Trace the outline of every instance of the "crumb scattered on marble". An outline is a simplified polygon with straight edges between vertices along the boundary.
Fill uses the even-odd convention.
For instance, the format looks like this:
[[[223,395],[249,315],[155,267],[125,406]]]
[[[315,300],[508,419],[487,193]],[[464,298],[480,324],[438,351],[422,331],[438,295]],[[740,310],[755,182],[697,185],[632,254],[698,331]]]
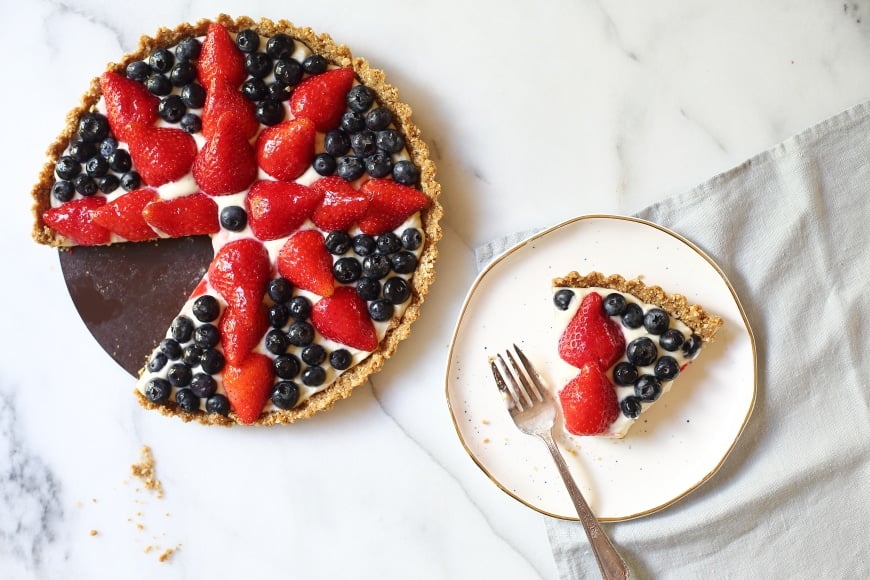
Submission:
[[[149,553],[153,550],[155,549],[155,547],[151,545],[145,546],[144,553],[148,554]]]
[[[89,531],[90,536],[96,536],[99,534],[98,530],[94,529],[93,529]]]
[[[131,473],[142,481],[146,488],[155,492],[158,498],[163,498],[163,487],[161,481],[156,477],[155,462],[150,446],[144,445],[141,450],[141,462],[131,465]]]
[[[173,554],[180,549],[180,545],[175,547],[166,549],[158,558],[160,562],[164,562],[168,561]]]
[[[490,438],[487,437],[482,440],[483,443],[486,444],[490,443]]]
[[[483,419],[482,422],[483,425],[489,425],[490,423],[490,421],[486,419]]]
[[[79,501],[78,500],[75,504],[76,507],[81,507],[83,506],[83,502]]]

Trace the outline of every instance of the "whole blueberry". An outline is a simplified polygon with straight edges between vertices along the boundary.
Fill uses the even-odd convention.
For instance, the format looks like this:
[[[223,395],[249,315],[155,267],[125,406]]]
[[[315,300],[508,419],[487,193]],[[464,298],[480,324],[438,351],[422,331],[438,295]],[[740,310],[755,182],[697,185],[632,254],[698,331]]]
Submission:
[[[337,167],[337,162],[334,156],[327,153],[318,153],[312,162],[312,166],[319,175],[324,176],[329,176],[335,174]]]
[[[175,399],[178,406],[183,412],[192,413],[198,411],[200,408],[200,398],[189,388],[183,388],[176,391]]]
[[[365,172],[365,166],[362,160],[354,156],[349,155],[341,157],[337,160],[336,171],[337,175],[346,181],[353,181],[362,176]]]
[[[352,245],[352,240],[350,236],[347,232],[340,230],[336,230],[328,233],[325,239],[325,245],[330,254],[337,255],[342,255],[349,251]]]
[[[186,61],[175,64],[170,71],[169,76],[170,83],[174,86],[179,87],[184,87],[196,79],[197,73],[195,65],[191,62]]]
[[[109,171],[109,163],[103,156],[95,156],[87,160],[87,161],[84,165],[85,171],[88,176],[96,178],[104,176]]]
[[[182,117],[179,123],[180,128],[187,133],[192,134],[199,133],[202,129],[202,120],[199,115],[192,113],[185,113]]]
[[[385,282],[383,286],[383,295],[385,299],[389,300],[392,304],[397,305],[404,303],[411,297],[411,290],[406,280],[400,277],[392,277]]]
[[[274,74],[276,79],[289,86],[296,86],[302,79],[304,73],[301,63],[292,58],[275,60],[274,69]]]
[[[391,256],[390,258],[393,271],[399,274],[408,274],[413,273],[417,266],[418,260],[415,254],[407,251],[399,251]]]
[[[200,365],[203,349],[195,344],[189,344],[183,347],[181,360],[192,368]]]
[[[326,376],[325,370],[319,366],[309,366],[303,370],[301,377],[302,383],[307,386],[315,387],[321,385],[325,382]]]
[[[132,166],[132,159],[128,151],[124,149],[116,149],[105,157],[111,170],[120,173],[124,173],[130,170]]]
[[[378,148],[388,153],[397,153],[403,149],[405,144],[404,139],[400,133],[394,129],[385,129],[378,132],[376,136],[376,144]]]
[[[279,102],[285,101],[289,99],[292,92],[290,86],[285,83],[276,80],[274,82],[267,84],[267,99]]]
[[[314,366],[320,365],[326,358],[326,351],[320,344],[312,344],[302,350],[301,357],[302,361],[309,365]]]
[[[324,150],[331,155],[336,157],[346,154],[350,147],[350,138],[346,132],[339,130],[330,130],[324,136]]]
[[[251,53],[259,49],[260,43],[260,38],[258,33],[250,29],[246,29],[239,32],[236,37],[236,44],[240,51],[244,53]]]
[[[151,93],[157,96],[164,96],[170,94],[172,90],[172,85],[168,78],[164,75],[159,73],[154,73],[146,79],[145,84],[147,90]]]
[[[366,112],[373,105],[375,98],[375,94],[373,90],[364,85],[356,85],[350,89],[347,94],[346,99],[347,104],[351,111],[362,113]]]
[[[292,324],[287,331],[287,339],[290,344],[294,346],[305,347],[312,343],[314,339],[315,333],[313,326],[307,322],[303,322],[299,321]]]
[[[172,386],[177,387],[185,387],[190,384],[192,377],[192,372],[190,366],[181,362],[179,362],[170,366],[167,372],[167,378]]]
[[[345,349],[338,349],[329,354],[330,365],[337,370],[344,370],[348,368],[352,361],[352,357],[349,351]]]
[[[567,310],[569,306],[575,295],[574,291],[570,289],[563,289],[565,288],[559,290],[554,294],[553,301],[557,309],[562,310]]]
[[[683,343],[682,348],[684,354],[687,358],[691,358],[695,356],[701,347],[702,341],[699,335],[693,333],[687,340]]]
[[[392,171],[392,161],[389,155],[378,151],[371,155],[367,156],[364,160],[366,171],[372,178],[381,178],[389,176]]]
[[[247,100],[254,102],[262,101],[268,94],[267,86],[261,78],[248,78],[242,85],[240,90]]]
[[[139,61],[133,61],[126,66],[125,72],[126,76],[132,80],[139,82],[144,82],[153,72],[150,66],[147,62],[141,60]]]
[[[206,373],[213,374],[220,372],[223,368],[225,364],[225,358],[221,352],[221,351],[211,348],[203,350],[200,360],[201,369]]]
[[[166,364],[168,360],[167,356],[163,353],[158,351],[154,353],[147,364],[147,370],[151,372],[156,372],[161,370]]]
[[[274,359],[273,366],[275,373],[279,378],[286,379],[292,379],[300,372],[301,366],[298,358],[292,354],[282,354]]]
[[[58,201],[65,202],[70,200],[74,197],[75,189],[72,183],[67,180],[59,180],[54,183],[52,187],[52,194]]]
[[[266,334],[264,342],[266,350],[273,354],[279,355],[285,353],[288,346],[288,341],[287,336],[283,331],[276,329],[272,329]]]
[[[99,191],[106,194],[110,193],[116,190],[120,185],[120,180],[116,175],[112,174],[107,174],[97,180],[97,184]]]
[[[94,142],[88,142],[79,140],[71,143],[68,150],[67,154],[80,164],[85,162],[97,154],[97,144]]]
[[[182,351],[181,347],[177,341],[171,338],[166,338],[161,341],[158,347],[161,352],[166,355],[169,360],[177,360],[181,357]]]
[[[109,136],[102,140],[99,144],[99,154],[104,157],[108,158],[118,149],[119,145],[118,141],[113,137]]]
[[[220,215],[220,222],[223,227],[231,231],[243,231],[247,225],[247,214],[244,208],[234,205],[222,208]]]
[[[355,133],[350,136],[350,145],[355,155],[358,157],[364,158],[374,154],[377,149],[375,142],[375,133],[369,130],[365,130]]]
[[[356,281],[362,276],[362,267],[357,259],[353,257],[343,257],[334,262],[332,270],[334,278],[339,282],[345,284],[351,283]]]
[[[257,104],[255,111],[255,116],[263,125],[270,126],[280,123],[285,118],[285,110],[283,104],[279,101],[271,99],[265,99]]]
[[[392,318],[394,310],[394,304],[389,300],[385,298],[381,298],[373,301],[368,304],[369,315],[373,321],[386,321]]]
[[[392,116],[389,110],[383,107],[378,107],[371,110],[365,114],[365,127],[373,131],[378,131],[386,129],[392,121]]]
[[[141,184],[141,178],[138,172],[134,171],[128,171],[121,176],[121,187],[126,191],[131,191],[135,190],[139,188]]]
[[[197,39],[193,37],[185,37],[176,46],[175,51],[175,55],[178,60],[183,62],[197,59],[199,57],[201,50],[201,42]]]
[[[368,301],[375,300],[380,296],[381,288],[380,283],[378,280],[368,277],[363,276],[356,282],[356,291],[358,296],[362,299]]]
[[[245,68],[249,75],[255,78],[263,78],[272,72],[272,60],[266,53],[260,52],[252,52],[245,55],[244,64]]]
[[[642,326],[644,315],[641,307],[635,303],[631,303],[626,305],[625,309],[622,314],[621,317],[622,324],[628,328],[636,329]]]
[[[366,256],[363,260],[362,265],[362,274],[377,281],[385,277],[390,271],[392,267],[389,257],[377,253]]]
[[[624,311],[627,304],[626,300],[622,294],[614,292],[607,295],[603,301],[603,307],[605,312],[610,316],[620,316]]]
[[[646,366],[651,364],[656,360],[658,351],[654,342],[649,337],[640,337],[631,341],[626,348],[626,354],[629,362],[637,366]]]
[[[638,417],[642,410],[642,401],[637,397],[632,395],[627,397],[620,402],[620,410],[627,418],[634,419]]]
[[[272,300],[279,303],[283,303],[289,301],[292,297],[292,293],[293,287],[291,282],[287,278],[279,277],[269,281],[267,288],[267,293]]]
[[[194,302],[192,307],[192,311],[195,317],[201,322],[211,322],[217,319],[220,313],[220,306],[217,299],[210,295],[206,294],[197,298]]]
[[[305,320],[310,317],[311,313],[312,305],[310,300],[303,296],[295,296],[288,303],[288,310],[293,318],[300,321]]]
[[[282,303],[277,303],[270,306],[267,311],[267,316],[271,327],[276,328],[283,328],[289,319],[289,311],[286,305]]]
[[[173,94],[163,98],[158,105],[158,115],[165,121],[169,123],[176,123],[181,120],[187,109],[181,96]]]
[[[654,365],[654,375],[659,379],[665,381],[672,380],[676,377],[680,370],[677,361],[673,357],[665,355],[659,358]]]
[[[643,375],[635,382],[635,394],[641,401],[650,402],[657,400],[662,392],[662,386],[659,380],[655,377],[651,375]]]
[[[161,48],[154,51],[148,58],[148,63],[151,68],[160,73],[165,73],[169,71],[175,62],[175,58],[172,52],[165,48]]]
[[[77,134],[82,141],[96,143],[106,138],[109,134],[109,126],[108,119],[103,115],[99,113],[89,113],[82,116],[79,122]]]
[[[219,343],[220,339],[220,332],[217,327],[210,323],[199,326],[194,332],[194,343],[198,346],[204,349],[211,349]]]
[[[622,386],[629,386],[634,384],[638,377],[638,371],[636,367],[630,363],[624,361],[617,364],[614,368],[613,374],[615,384]]]
[[[418,228],[409,227],[403,231],[400,237],[403,248],[410,251],[416,250],[422,245],[423,239],[422,233]]]
[[[170,334],[173,339],[180,343],[186,343],[191,339],[194,329],[194,324],[192,320],[186,316],[180,315],[173,320],[170,326]]]
[[[78,174],[72,181],[76,192],[85,197],[94,195],[98,191],[98,187],[95,181],[88,174]]]
[[[349,134],[353,134],[366,128],[365,119],[364,115],[352,111],[348,111],[343,114],[341,118],[340,125],[341,130]]]
[[[282,33],[278,33],[269,38],[266,45],[266,53],[274,59],[287,59],[291,57],[294,51],[295,46],[292,38],[286,34]]]
[[[55,174],[61,179],[70,180],[77,176],[82,171],[81,163],[77,161],[71,156],[62,156],[57,162],[55,166]]]
[[[219,414],[225,416],[229,414],[230,410],[230,403],[226,396],[219,394],[214,394],[206,400],[206,411],[209,413]]]
[[[352,244],[355,253],[360,256],[365,257],[375,252],[377,248],[377,244],[374,238],[366,234],[359,234],[353,237]]]
[[[299,389],[297,384],[289,380],[285,380],[279,382],[275,385],[271,395],[271,400],[274,406],[280,409],[287,410],[295,407],[299,399]]]
[[[402,247],[400,238],[394,232],[387,232],[377,237],[377,249],[378,253],[386,255],[392,254],[399,251]]]
[[[420,177],[419,169],[409,160],[400,160],[393,165],[392,176],[395,181],[401,184],[411,186],[416,185]]]
[[[167,380],[160,378],[156,378],[149,380],[145,387],[144,392],[145,397],[152,403],[163,403],[168,400],[172,390],[171,384]]]
[[[681,331],[675,328],[670,328],[660,335],[659,342],[660,346],[665,350],[671,352],[677,351],[683,344],[685,339]]]
[[[316,54],[312,54],[304,59],[302,63],[302,67],[306,73],[314,75],[320,74],[326,71],[329,64],[323,56]]]
[[[644,327],[649,333],[659,335],[663,333],[668,329],[670,320],[667,312],[659,308],[652,308],[645,314],[643,322]]]
[[[206,98],[206,92],[203,86],[197,83],[189,83],[182,87],[179,95],[186,106],[192,109],[202,108],[204,106]]]

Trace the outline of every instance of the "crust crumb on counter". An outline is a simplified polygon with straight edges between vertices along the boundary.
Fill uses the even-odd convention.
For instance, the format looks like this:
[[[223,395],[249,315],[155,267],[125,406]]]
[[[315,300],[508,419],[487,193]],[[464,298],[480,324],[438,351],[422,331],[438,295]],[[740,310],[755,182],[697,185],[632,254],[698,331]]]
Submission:
[[[133,475],[143,481],[146,488],[155,492],[158,498],[163,498],[163,487],[161,482],[156,476],[155,462],[150,446],[144,445],[141,450],[141,461],[132,465],[131,470]]]

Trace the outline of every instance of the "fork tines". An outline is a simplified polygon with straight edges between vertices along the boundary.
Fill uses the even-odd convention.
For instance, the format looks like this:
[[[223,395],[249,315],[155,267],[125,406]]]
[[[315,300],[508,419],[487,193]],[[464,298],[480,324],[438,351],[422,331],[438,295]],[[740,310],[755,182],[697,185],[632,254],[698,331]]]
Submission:
[[[513,403],[513,408],[519,411],[531,408],[535,403],[532,398],[533,394],[539,403],[544,401],[545,389],[537,372],[521,349],[514,344],[513,347],[525,371],[521,370],[510,350],[505,353],[510,364],[509,366],[500,353],[496,356],[502,370],[498,366],[495,359],[491,360],[491,368],[497,385],[500,390],[509,394]],[[504,379],[503,375],[507,375],[508,381]]]

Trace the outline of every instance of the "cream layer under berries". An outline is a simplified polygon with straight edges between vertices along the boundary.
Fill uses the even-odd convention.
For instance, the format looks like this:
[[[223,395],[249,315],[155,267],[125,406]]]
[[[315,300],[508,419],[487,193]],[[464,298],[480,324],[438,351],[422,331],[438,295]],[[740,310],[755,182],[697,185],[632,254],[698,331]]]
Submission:
[[[328,407],[377,369],[407,334],[432,279],[441,212],[433,165],[405,106],[379,72],[327,37],[287,23],[223,17],[160,32],[157,39],[143,38],[137,51],[96,79],[81,106],[70,114],[66,131],[49,150],[50,159],[35,190],[36,241],[52,245],[96,245],[210,234],[216,255],[206,275],[151,356],[137,385],[143,405],[206,422],[278,423],[291,421]]]
[[[722,323],[722,318],[707,314],[700,306],[689,304],[683,296],[666,294],[660,287],[646,285],[638,279],[628,281],[619,275],[607,276],[594,272],[584,276],[575,272],[553,281],[553,301],[562,330],[557,347],[560,358],[576,369],[576,375],[558,389],[565,429],[568,434],[579,436],[593,435],[619,438],[624,437],[638,417],[668,392],[680,373],[697,357],[705,343],[711,340]]]

